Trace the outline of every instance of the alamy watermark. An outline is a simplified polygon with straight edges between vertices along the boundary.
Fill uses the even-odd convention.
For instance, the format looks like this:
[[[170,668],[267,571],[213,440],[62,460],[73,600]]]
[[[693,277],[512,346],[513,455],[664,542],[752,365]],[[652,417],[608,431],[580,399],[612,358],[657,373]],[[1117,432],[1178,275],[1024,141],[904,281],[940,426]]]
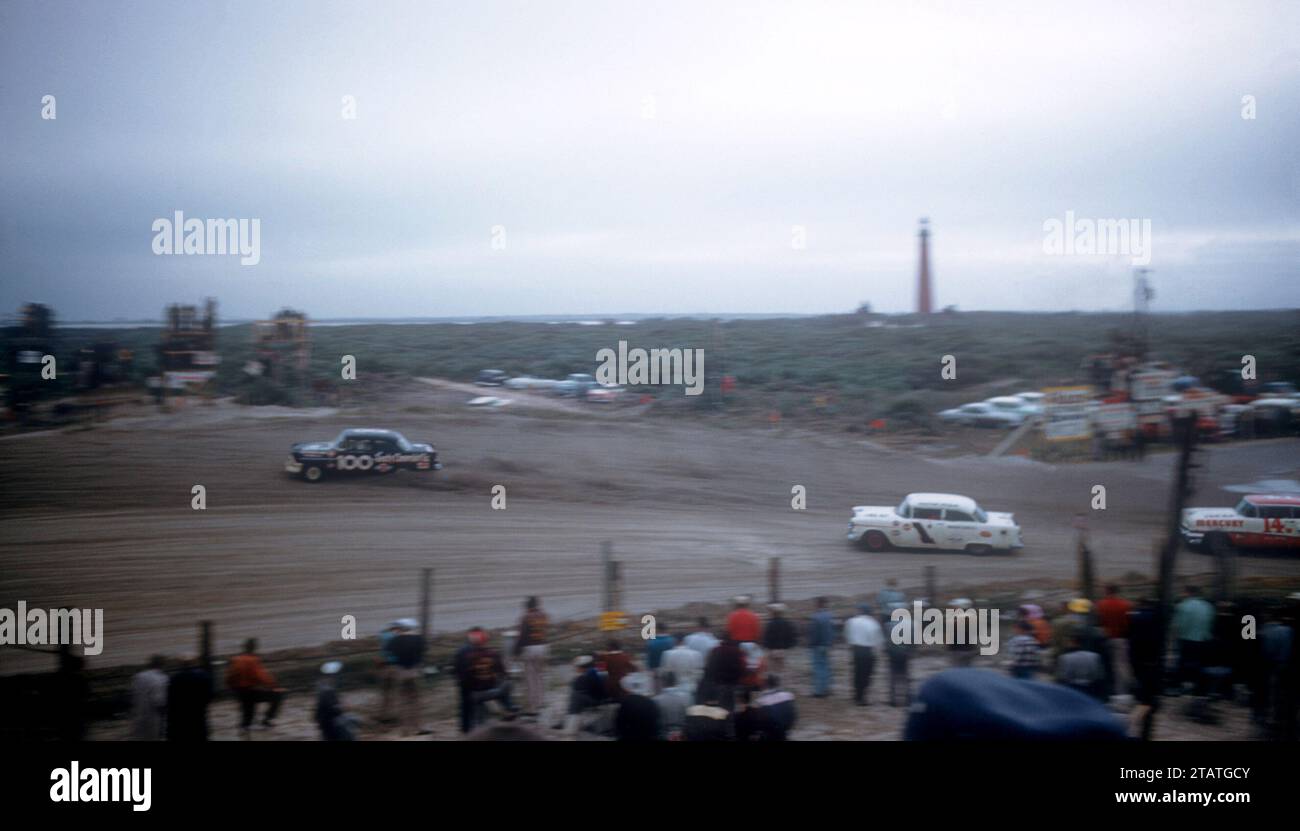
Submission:
[[[627,341],[619,340],[618,349],[602,348],[595,355],[600,364],[594,376],[601,386],[630,385],[635,386],[654,385],[677,385],[686,387],[685,395],[698,397],[704,390],[704,349],[660,349],[628,348]]]
[[[965,608],[923,608],[921,601],[914,601],[912,611],[903,606],[890,613],[890,637],[893,643],[900,645],[956,645],[979,644],[981,655],[989,656],[999,652],[1000,610]]]
[[[186,219],[183,212],[178,210],[171,218],[156,218],[152,225],[153,232],[152,251],[156,255],[241,255],[240,264],[246,266],[257,265],[260,261],[260,219]]]
[[[1078,255],[1129,255],[1133,265],[1145,266],[1151,262],[1151,219],[1076,218],[1074,211],[1067,209],[1064,220],[1049,218],[1043,222],[1044,237],[1043,250],[1045,254],[1065,256]]]
[[[86,655],[97,656],[103,651],[103,609],[52,609],[28,608],[25,601],[19,601],[16,610],[0,607],[0,646],[13,645],[81,645]]]

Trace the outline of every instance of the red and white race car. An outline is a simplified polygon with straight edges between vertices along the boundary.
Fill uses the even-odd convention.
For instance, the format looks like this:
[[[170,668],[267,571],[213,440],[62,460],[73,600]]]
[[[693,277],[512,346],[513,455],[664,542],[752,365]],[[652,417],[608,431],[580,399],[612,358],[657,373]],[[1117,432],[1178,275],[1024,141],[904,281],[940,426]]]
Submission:
[[[1192,546],[1204,545],[1213,552],[1224,545],[1240,548],[1300,548],[1300,495],[1284,494],[1254,494],[1245,496],[1234,508],[1191,508],[1183,511],[1180,530],[1185,541]]]

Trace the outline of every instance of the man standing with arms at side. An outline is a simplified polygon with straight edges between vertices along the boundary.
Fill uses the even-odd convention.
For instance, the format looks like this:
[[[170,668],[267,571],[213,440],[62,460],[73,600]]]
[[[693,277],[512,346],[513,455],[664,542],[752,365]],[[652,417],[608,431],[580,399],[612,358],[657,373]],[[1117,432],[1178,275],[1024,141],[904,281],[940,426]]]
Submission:
[[[525,715],[536,717],[544,705],[545,693],[545,676],[547,663],[549,619],[540,606],[539,598],[530,595],[525,604],[525,612],[519,624],[519,636],[515,646],[515,655],[523,659],[526,691],[525,702]]]
[[[859,614],[849,619],[845,625],[845,639],[852,652],[854,701],[857,706],[867,706],[869,689],[875,663],[876,652],[883,644],[882,630],[878,621],[872,616],[870,604],[864,602],[859,605]]]
[[[825,597],[818,597],[816,603],[817,609],[809,620],[808,639],[813,675],[813,698],[824,698],[830,694],[831,674],[829,650],[834,640],[835,625]]]
[[[1104,656],[1108,664],[1110,676],[1113,680],[1113,694],[1118,695],[1127,695],[1129,691],[1129,661],[1128,640],[1129,616],[1133,609],[1133,603],[1121,596],[1117,584],[1108,584],[1105,589],[1105,596],[1096,606],[1099,623],[1106,640],[1106,652]]]

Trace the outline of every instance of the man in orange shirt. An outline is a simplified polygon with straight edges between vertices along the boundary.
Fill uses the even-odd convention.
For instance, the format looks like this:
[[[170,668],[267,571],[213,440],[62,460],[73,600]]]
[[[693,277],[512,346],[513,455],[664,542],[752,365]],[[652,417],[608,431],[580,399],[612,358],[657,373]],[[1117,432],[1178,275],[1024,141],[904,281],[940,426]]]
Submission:
[[[726,620],[726,629],[728,636],[738,644],[749,642],[757,642],[761,640],[762,625],[760,620],[756,614],[748,608],[750,601],[749,596],[740,596],[735,599],[735,607]]]
[[[1109,663],[1111,677],[1114,682],[1114,695],[1126,695],[1130,686],[1128,641],[1129,615],[1133,608],[1132,602],[1120,596],[1118,585],[1110,584],[1105,587],[1105,597],[1096,605],[1098,620],[1106,638],[1107,650],[1106,657]]]
[[[244,652],[231,659],[226,672],[226,684],[239,700],[241,708],[241,731],[246,733],[250,728],[254,719],[256,706],[260,702],[267,702],[269,706],[262,721],[264,727],[270,728],[279,710],[284,695],[284,691],[256,654],[257,640],[250,638],[244,643]]]

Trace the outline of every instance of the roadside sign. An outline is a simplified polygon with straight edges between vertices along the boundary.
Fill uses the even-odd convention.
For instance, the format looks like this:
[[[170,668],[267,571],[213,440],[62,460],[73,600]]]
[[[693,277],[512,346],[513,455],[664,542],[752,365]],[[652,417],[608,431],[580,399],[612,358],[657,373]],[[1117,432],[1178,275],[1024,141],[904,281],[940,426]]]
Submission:
[[[614,631],[624,629],[627,625],[628,616],[626,612],[614,611],[601,612],[599,626],[600,631]]]
[[[1044,410],[1043,433],[1045,438],[1050,441],[1084,440],[1091,437],[1091,428],[1088,407],[1092,400],[1093,391],[1091,386],[1050,387],[1042,389]]]

